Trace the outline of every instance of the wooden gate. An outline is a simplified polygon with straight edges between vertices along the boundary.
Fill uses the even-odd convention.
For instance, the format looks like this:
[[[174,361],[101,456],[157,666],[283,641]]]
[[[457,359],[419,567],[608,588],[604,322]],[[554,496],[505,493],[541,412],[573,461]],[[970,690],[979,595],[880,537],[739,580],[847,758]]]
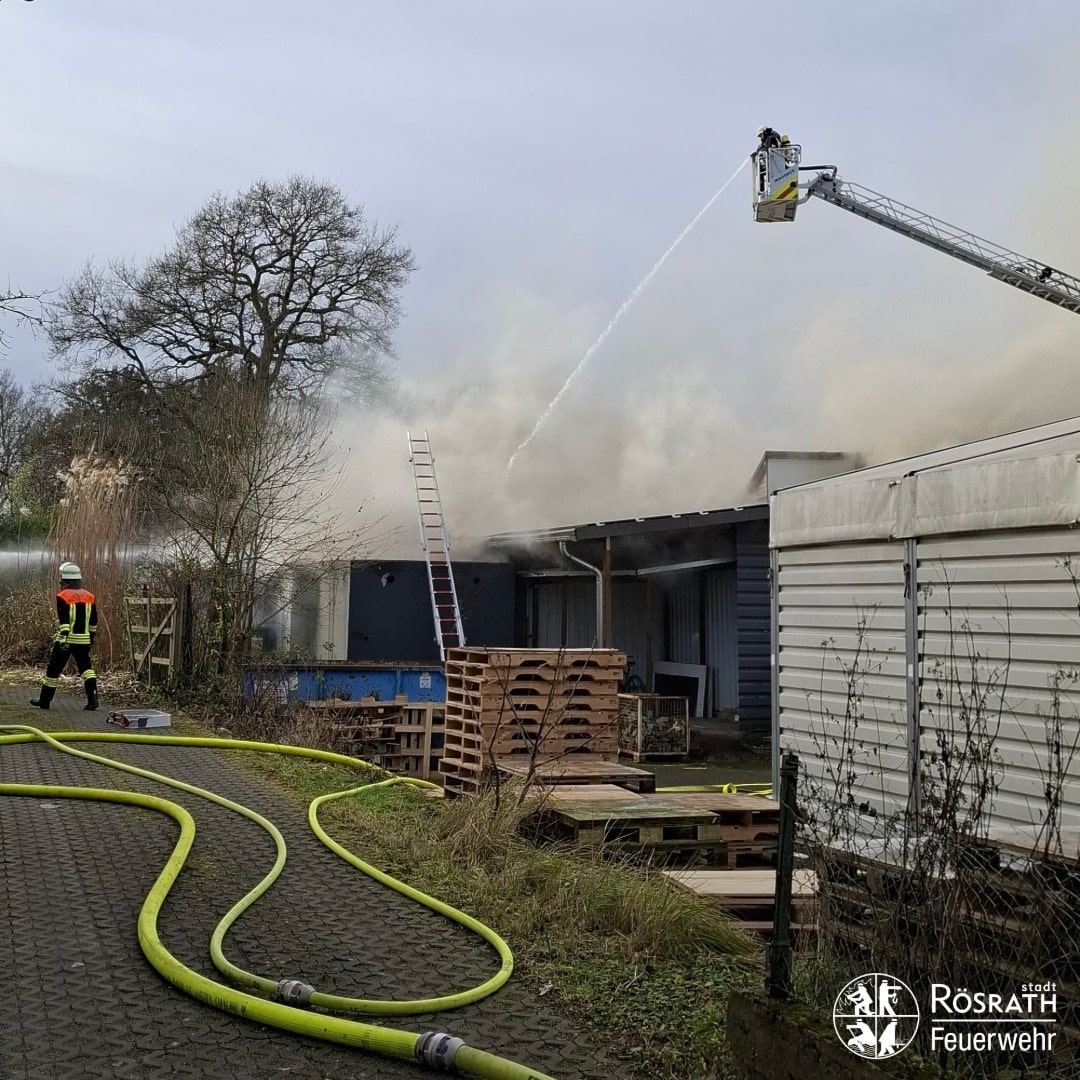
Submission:
[[[170,682],[178,670],[181,639],[178,600],[174,598],[146,597],[125,597],[129,651],[133,674],[138,678],[144,678],[148,684]]]

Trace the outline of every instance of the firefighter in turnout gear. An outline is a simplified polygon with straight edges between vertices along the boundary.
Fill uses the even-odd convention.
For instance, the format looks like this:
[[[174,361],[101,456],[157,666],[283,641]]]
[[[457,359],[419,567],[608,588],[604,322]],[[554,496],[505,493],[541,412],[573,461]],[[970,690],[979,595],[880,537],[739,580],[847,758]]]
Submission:
[[[82,587],[82,572],[76,564],[66,561],[60,568],[60,589],[56,596],[59,627],[52,648],[39,696],[30,700],[29,705],[48,710],[56,691],[59,677],[73,656],[84,682],[87,702],[83,709],[92,711],[98,709],[97,678],[91,662],[90,651],[94,643],[98,626],[98,613],[94,594]]]

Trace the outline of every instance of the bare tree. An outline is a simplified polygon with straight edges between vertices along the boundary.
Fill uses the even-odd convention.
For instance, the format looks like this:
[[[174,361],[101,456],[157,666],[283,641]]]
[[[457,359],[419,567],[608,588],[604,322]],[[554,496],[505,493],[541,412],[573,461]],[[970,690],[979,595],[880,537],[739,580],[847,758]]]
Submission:
[[[336,186],[295,176],[283,183],[260,182],[232,198],[217,193],[180,229],[167,252],[139,266],[117,261],[104,270],[91,264],[62,290],[47,325],[54,350],[61,357],[78,358],[90,368],[123,365],[154,392],[164,384],[229,373],[262,388],[264,394],[279,390],[312,392],[337,373],[369,390],[386,375],[382,359],[389,352],[390,336],[399,316],[398,294],[414,267],[411,251],[397,242],[395,229],[382,229],[366,220],[362,207],[351,205]]]
[[[34,434],[47,415],[47,410],[38,398],[18,383],[10,370],[0,370],[0,509],[6,505],[10,496],[9,488],[16,475],[27,463]],[[7,508],[18,512],[19,508]]]
[[[49,316],[48,330],[55,354],[79,365],[84,377],[67,389],[68,407],[85,435],[137,462],[145,521],[178,548],[177,567],[211,581],[206,605],[213,611],[220,672],[232,674],[250,653],[258,600],[268,577],[299,560],[330,563],[345,550],[356,555],[358,533],[325,514],[327,485],[333,482],[327,415],[315,404],[332,379],[362,401],[376,397],[386,389],[390,336],[399,316],[398,294],[413,268],[411,251],[397,242],[395,230],[376,227],[332,185],[299,177],[277,184],[262,182],[231,198],[218,193],[178,231],[169,249],[139,266],[116,261],[104,269],[91,265],[63,289]]]
[[[274,396],[267,401],[260,387],[234,377],[203,380],[183,401],[182,413],[168,418],[172,447],[157,465],[150,495],[153,514],[187,566],[199,567],[210,575],[211,601],[220,617],[220,672],[231,671],[250,654],[257,604],[269,578],[302,562],[330,565],[344,557],[357,557],[365,542],[378,543],[376,522],[345,521],[329,507],[338,480],[326,417],[314,404],[294,395]]]
[[[13,288],[10,283],[6,290],[0,292],[0,316],[9,317],[17,322],[35,327],[41,324],[40,307],[43,294],[26,293],[17,288]],[[7,338],[4,332],[2,323],[0,323],[0,348],[7,346]]]

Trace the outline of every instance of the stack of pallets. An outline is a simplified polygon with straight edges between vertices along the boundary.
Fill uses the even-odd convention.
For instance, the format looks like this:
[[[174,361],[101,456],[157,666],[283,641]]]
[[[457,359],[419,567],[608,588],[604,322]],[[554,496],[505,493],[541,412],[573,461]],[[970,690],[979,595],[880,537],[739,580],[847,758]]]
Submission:
[[[448,794],[474,794],[500,762],[545,765],[586,755],[594,762],[618,762],[618,686],[625,664],[625,654],[612,650],[574,649],[557,650],[460,648],[447,650],[446,667],[447,694],[445,744],[442,768]]]
[[[542,793],[534,817],[541,838],[576,842],[674,868],[663,872],[675,886],[697,894],[719,906],[749,930],[768,938],[774,919],[780,808],[777,802],[762,797],[712,792],[647,791],[635,793],[610,784],[558,787]],[[796,873],[792,927],[800,944],[811,940],[816,926],[816,875],[801,870]]]
[[[398,774],[426,779],[430,779],[439,771],[444,745],[445,705],[440,702],[409,702],[404,706],[401,719],[394,727],[395,746],[383,759],[375,763]]]
[[[407,699],[402,696],[390,702],[372,697],[355,700],[331,699],[306,701],[304,705],[308,711],[319,718],[350,744],[351,752],[378,765],[385,755],[392,752],[396,744],[395,727],[401,722]]]
[[[999,837],[964,841],[943,861],[921,857],[914,848],[901,852],[867,844],[856,852],[833,848],[815,849],[813,861],[820,878],[821,930],[831,951],[864,962],[870,955],[879,958],[896,949],[916,949],[926,965],[944,965],[954,980],[1007,994],[1025,983],[1054,985],[1057,997],[1056,1019],[1063,1049],[1080,1061],[1080,857],[1033,851],[1032,844]]]
[[[437,772],[443,751],[443,732],[445,709],[441,702],[411,702],[403,694],[390,701],[368,698],[352,701],[336,699],[307,701],[305,705],[311,712],[321,717],[349,741],[353,753],[387,770],[404,775],[427,779]]]

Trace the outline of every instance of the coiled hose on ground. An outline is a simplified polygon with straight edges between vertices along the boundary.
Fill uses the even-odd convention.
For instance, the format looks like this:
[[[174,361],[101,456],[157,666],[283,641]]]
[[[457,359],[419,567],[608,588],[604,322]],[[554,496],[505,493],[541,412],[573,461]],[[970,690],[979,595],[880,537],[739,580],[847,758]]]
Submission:
[[[293,979],[272,980],[237,967],[225,957],[222,945],[226,933],[240,915],[272,886],[286,864],[286,842],[272,822],[243,805],[175,778],[65,745],[77,741],[115,742],[246,750],[287,754],[377,771],[370,763],[328,751],[235,739],[86,732],[47,733],[24,725],[0,725],[0,745],[41,741],[62,752],[161,783],[201,797],[244,816],[264,828],[275,842],[276,856],[273,867],[217,924],[210,943],[214,965],[236,985],[271,995],[275,1000],[221,984],[184,965],[162,945],[157,928],[159,914],[189,855],[195,836],[195,821],[184,807],[165,798],[112,789],[0,783],[0,795],[101,800],[142,807],[170,815],[179,825],[181,835],[141,906],[137,925],[140,948],[160,975],[184,992],[216,1008],[280,1029],[380,1054],[417,1061],[444,1071],[454,1070],[491,1080],[553,1080],[545,1074],[470,1046],[447,1033],[401,1031],[298,1007],[303,1006],[352,1013],[396,1015],[451,1009],[480,1000],[504,985],[513,970],[512,954],[503,939],[483,923],[371,867],[328,836],[317,820],[320,805],[373,787],[401,783],[434,789],[438,785],[401,776],[319,797],[309,805],[308,822],[322,843],[363,873],[474,931],[492,945],[502,961],[498,973],[473,989],[441,997],[409,1001],[381,1001],[326,994]]]

